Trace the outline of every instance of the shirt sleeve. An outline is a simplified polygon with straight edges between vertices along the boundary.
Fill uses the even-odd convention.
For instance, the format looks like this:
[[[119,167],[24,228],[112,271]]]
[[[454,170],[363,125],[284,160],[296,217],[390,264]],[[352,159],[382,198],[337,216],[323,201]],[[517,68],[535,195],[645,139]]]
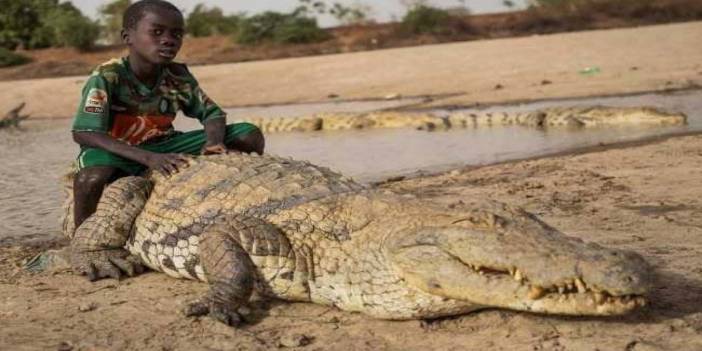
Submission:
[[[81,98],[78,109],[73,122],[72,131],[90,131],[107,133],[110,126],[110,104],[111,104],[108,84],[105,78],[100,75],[93,75],[88,80],[83,88]]]
[[[200,87],[196,80],[192,78],[193,86],[191,95],[187,105],[183,107],[183,111],[186,116],[198,119],[202,124],[211,119],[220,118],[226,118],[226,114],[215,102],[210,99]]]

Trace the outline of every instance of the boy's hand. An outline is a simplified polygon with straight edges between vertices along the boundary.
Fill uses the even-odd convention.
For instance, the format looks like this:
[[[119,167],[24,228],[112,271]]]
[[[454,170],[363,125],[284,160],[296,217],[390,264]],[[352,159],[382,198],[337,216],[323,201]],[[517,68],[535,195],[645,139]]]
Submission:
[[[188,166],[188,161],[186,157],[181,154],[171,153],[154,153],[150,155],[148,161],[146,165],[153,170],[158,171],[167,176],[170,175],[175,174],[180,168],[184,168]]]
[[[205,144],[201,150],[201,155],[223,154],[227,154],[228,150],[224,144],[220,143],[212,145],[209,145]]]

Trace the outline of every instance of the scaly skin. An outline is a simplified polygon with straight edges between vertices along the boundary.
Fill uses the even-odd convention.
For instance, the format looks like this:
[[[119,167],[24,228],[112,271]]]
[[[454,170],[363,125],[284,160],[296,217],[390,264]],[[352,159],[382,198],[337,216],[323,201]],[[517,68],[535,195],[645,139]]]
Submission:
[[[452,209],[404,195],[367,188],[329,170],[308,163],[269,156],[233,154],[194,158],[189,167],[170,177],[152,176],[153,191],[143,207],[144,196],[103,196],[99,210],[88,220],[96,225],[79,227],[73,240],[74,266],[94,277],[115,276],[114,271],[125,265],[129,274],[135,273],[134,256],[150,267],[176,277],[208,281],[211,293],[187,307],[186,315],[210,315],[232,326],[238,323],[237,307],[245,303],[254,290],[264,295],[294,301],[309,301],[389,319],[429,318],[459,314],[487,307],[496,307],[556,314],[589,315],[622,314],[642,305],[651,282],[650,268],[641,257],[633,253],[607,249],[566,236],[523,210],[492,202],[467,201],[466,205]],[[146,195],[150,184],[135,178],[125,178],[105,189],[107,194],[118,193],[129,183]],[[108,209],[121,212],[139,213],[129,234],[125,236],[129,213],[117,216]],[[114,253],[121,243],[133,256],[114,260]],[[83,267],[96,267],[91,273]],[[91,248],[88,256],[82,248]]]
[[[686,115],[679,113],[669,113],[648,107],[615,107],[594,106],[590,107],[564,107],[525,112],[488,112],[470,113],[456,112],[441,116],[425,113],[375,112],[362,114],[346,113],[327,113],[298,117],[255,117],[242,120],[258,125],[263,132],[287,132],[294,131],[303,132],[325,130],[336,130],[382,128],[412,128],[424,130],[440,130],[460,128],[476,128],[507,125],[519,125],[531,127],[552,127],[563,126],[579,128],[612,125],[682,125],[686,123]]]

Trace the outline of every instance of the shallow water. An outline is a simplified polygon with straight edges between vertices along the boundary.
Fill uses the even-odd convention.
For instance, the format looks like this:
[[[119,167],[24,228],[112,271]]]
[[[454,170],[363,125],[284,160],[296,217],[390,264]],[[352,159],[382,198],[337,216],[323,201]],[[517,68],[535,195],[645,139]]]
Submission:
[[[415,173],[422,170],[434,172],[462,165],[482,165],[568,151],[596,145],[639,140],[651,137],[702,130],[702,91],[697,90],[668,94],[648,94],[632,96],[561,100],[502,106],[493,106],[484,110],[503,111],[532,110],[552,106],[595,105],[626,106],[652,106],[671,111],[682,111],[688,115],[688,125],[672,127],[639,127],[635,126],[596,128],[580,130],[556,129],[542,130],[518,126],[429,132],[406,129],[382,129],[359,131],[335,131],[312,133],[280,133],[267,136],[267,150],[272,153],[291,156],[298,159],[306,159],[353,176],[360,181],[377,181],[384,178]],[[263,109],[256,111],[259,115],[278,115],[280,107],[276,107],[277,111]],[[318,105],[313,109],[306,109],[306,114],[325,110],[325,105]],[[446,110],[434,110],[433,113],[442,114]],[[477,109],[457,110],[471,112]]]
[[[631,127],[586,129],[578,131],[558,129],[542,130],[517,126],[435,132],[416,131],[408,129],[271,134],[267,136],[267,152],[306,160],[335,169],[362,181],[377,181],[389,177],[411,174],[423,170],[433,172],[465,165],[481,165],[572,150],[597,144],[636,140],[656,136],[702,130],[702,91],[690,91],[671,94],[659,94],[578,100],[565,100],[506,106],[493,106],[490,110],[534,109],[553,105],[600,104],[623,106],[652,105],[668,110],[678,110],[689,114],[689,126],[658,128]],[[69,134],[71,120],[54,121],[29,121],[25,123],[25,131],[0,131],[0,244],[31,238],[44,239],[59,232],[60,210],[64,195],[61,190],[60,179],[76,155],[78,149]],[[230,109],[231,122],[241,116],[255,115],[264,116],[299,115],[325,111],[344,112],[360,112],[411,105],[422,100],[398,100],[288,105]],[[195,120],[180,117],[176,123],[179,128],[185,130],[199,127]]]

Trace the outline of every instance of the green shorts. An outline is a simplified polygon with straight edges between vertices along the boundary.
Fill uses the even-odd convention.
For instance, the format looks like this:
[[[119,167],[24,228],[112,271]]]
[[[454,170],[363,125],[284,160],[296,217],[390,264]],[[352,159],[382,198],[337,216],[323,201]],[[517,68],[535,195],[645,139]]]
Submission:
[[[153,143],[148,143],[137,145],[138,148],[149,151],[159,153],[178,153],[194,155],[199,154],[205,143],[205,131],[201,129],[188,132],[176,134],[165,140]],[[146,169],[146,166],[114,154],[108,151],[97,148],[86,148],[82,148],[77,160],[78,169],[99,166],[108,166],[118,168],[130,175],[138,175]],[[228,144],[238,137],[247,134],[259,129],[254,124],[245,123],[236,123],[227,125],[225,134],[224,143]]]

